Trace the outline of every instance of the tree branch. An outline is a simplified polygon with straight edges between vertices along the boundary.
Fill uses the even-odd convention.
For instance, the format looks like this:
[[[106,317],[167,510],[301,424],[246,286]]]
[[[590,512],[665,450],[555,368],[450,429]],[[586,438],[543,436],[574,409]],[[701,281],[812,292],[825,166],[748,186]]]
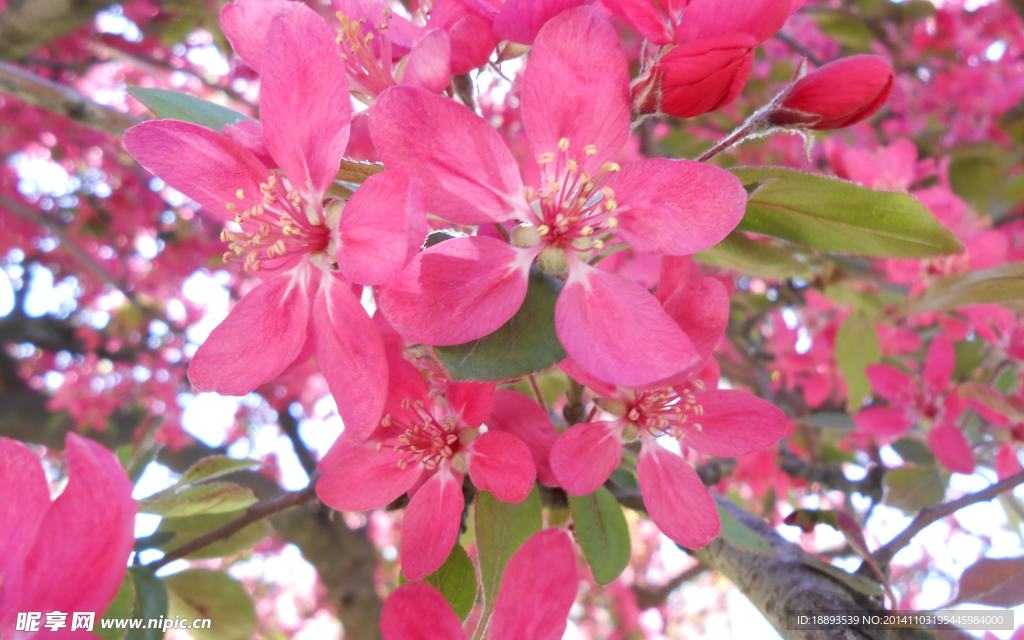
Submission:
[[[304,503],[316,497],[316,477],[311,477],[310,483],[306,488],[299,491],[287,493],[277,498],[250,506],[244,514],[235,520],[213,531],[199,537],[166,554],[160,559],[145,565],[149,569],[156,570],[176,560],[184,558],[191,554],[216,542],[227,538],[241,530],[247,526],[274,514]]]
[[[670,594],[683,584],[694,579],[710,569],[702,563],[698,564],[684,571],[662,586],[656,587],[633,587],[636,597],[637,605],[640,610],[644,610],[658,606],[666,601]]]
[[[22,58],[37,49],[57,39],[74,31],[89,22],[97,12],[113,4],[110,0],[8,0],[6,9],[0,13],[0,59],[12,60]]]
[[[0,92],[10,95],[24,102],[64,116],[89,128],[105,132],[114,136],[121,136],[126,129],[143,121],[134,116],[97,103],[72,88],[47,80],[18,67],[5,62],[0,62]],[[48,0],[38,0],[40,4],[46,4]],[[0,44],[4,39],[2,32],[0,32]],[[8,13],[0,13],[0,18]]]
[[[983,490],[940,505],[936,507],[922,509],[912,521],[909,526],[889,542],[877,550],[874,554],[875,561],[883,570],[900,550],[907,546],[916,535],[935,522],[965,507],[994,499],[1000,494],[1013,489],[1019,485],[1024,484],[1024,471],[994,484]]]

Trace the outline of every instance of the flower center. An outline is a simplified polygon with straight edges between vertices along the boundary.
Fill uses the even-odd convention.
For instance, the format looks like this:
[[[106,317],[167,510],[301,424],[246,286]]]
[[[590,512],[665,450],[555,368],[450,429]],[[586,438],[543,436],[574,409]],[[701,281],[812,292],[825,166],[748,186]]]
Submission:
[[[702,381],[697,380],[692,383],[694,389],[688,388],[677,389],[673,387],[651,391],[636,392],[634,403],[628,410],[625,417],[630,421],[654,437],[668,435],[680,441],[684,440],[687,429],[704,430],[699,421],[704,412],[702,405],[697,402],[694,390],[704,390],[704,385]]]
[[[358,96],[365,104],[371,104],[374,97],[395,84],[392,65],[393,56],[392,45],[389,33],[389,24],[392,16],[389,9],[384,9],[385,24],[377,25],[377,30],[381,37],[378,44],[379,56],[373,45],[374,32],[364,33],[362,27],[365,23],[365,19],[354,21],[340,12],[336,14],[342,24],[342,32],[337,38],[338,44],[342,46],[342,53],[350,79],[357,85],[355,93],[364,95]]]
[[[241,231],[223,230],[220,238],[228,244],[230,250],[223,255],[225,263],[236,257],[242,258],[247,271],[276,270],[290,265],[293,261],[288,259],[325,251],[329,244],[329,229],[304,210],[307,204],[298,191],[286,191],[273,173],[266,182],[260,185],[262,202],[242,213],[234,203],[227,204],[229,210],[236,212],[235,222],[240,225]],[[236,194],[240,201],[246,196],[240,188]]]
[[[399,461],[399,467],[403,469],[411,463],[421,463],[429,470],[436,469],[457,453],[460,440],[457,425],[450,415],[439,421],[427,410],[423,401],[411,401],[407,399],[402,402],[403,408],[411,411],[416,416],[407,421],[397,420],[390,414],[386,415],[382,423],[384,427],[396,426],[405,431],[398,438],[398,444],[393,446],[397,452],[405,454],[405,458]]]

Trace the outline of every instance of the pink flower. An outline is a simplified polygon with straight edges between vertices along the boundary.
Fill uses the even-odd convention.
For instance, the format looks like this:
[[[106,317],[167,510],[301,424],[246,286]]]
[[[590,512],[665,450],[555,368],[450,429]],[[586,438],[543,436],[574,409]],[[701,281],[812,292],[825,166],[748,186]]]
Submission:
[[[225,258],[240,257],[248,270],[264,277],[262,283],[246,295],[197,351],[190,364],[189,379],[197,389],[231,395],[245,395],[281,374],[303,354],[315,351],[350,436],[365,439],[380,418],[386,394],[387,368],[381,338],[360,302],[358,285],[382,284],[401,271],[407,252],[408,199],[406,178],[390,171],[370,177],[348,201],[328,195],[348,140],[351,111],[344,66],[331,29],[305,5],[289,3],[290,7],[273,17],[262,62],[261,116],[267,149],[283,173],[270,170],[253,153],[226,136],[197,125],[170,120],[143,123],[125,132],[125,147],[147,169],[227,221],[239,224],[240,231],[224,231],[222,237],[231,244]]]
[[[575,554],[572,543],[567,534],[559,529],[549,528],[534,534],[512,555],[504,569],[492,616],[487,627],[487,640],[556,640],[562,637],[567,626],[567,617],[575,599],[579,583]],[[459,619],[442,596],[430,585],[420,582],[410,582],[393,591],[385,602],[381,616],[381,632],[384,640],[466,640],[466,635]]]
[[[371,111],[371,133],[386,165],[407,172],[422,191],[426,209],[461,225],[487,225],[519,220],[509,243],[481,235],[456,238],[431,247],[414,258],[396,281],[380,290],[380,309],[407,339],[434,345],[459,344],[493,332],[517,312],[525,297],[531,264],[567,280],[556,305],[556,329],[563,346],[579,364],[600,378],[639,388],[675,374],[697,358],[691,341],[642,286],[588,265],[608,240],[619,239],[643,254],[688,255],[718,243],[744,216],[746,193],[736,178],[722,169],[684,160],[648,159],[621,165],[614,162],[629,134],[628,65],[611,25],[592,8],[573,8],[546,23],[538,35],[525,72],[522,106],[524,127],[541,169],[542,188],[525,187],[512,153],[489,123],[452,101],[400,86],[384,93]]]
[[[340,511],[365,511],[386,506],[407,492],[411,498],[402,523],[402,571],[407,578],[415,580],[430,574],[444,562],[457,540],[464,503],[462,484],[467,472],[476,488],[492,492],[500,501],[521,502],[530,494],[537,476],[533,450],[546,457],[556,433],[548,417],[522,410],[530,400],[511,391],[496,391],[496,385],[447,382],[443,401],[433,398],[422,374],[401,355],[400,345],[389,345],[391,380],[386,414],[371,438],[360,444],[343,434],[318,466],[325,475],[318,481],[317,492],[323,502]],[[482,434],[478,428],[486,421],[488,429]]]
[[[803,5],[803,0],[679,0],[657,3],[640,0],[603,0],[603,4],[613,13],[625,20],[653,44],[660,45],[695,43],[703,39],[738,33],[749,34],[759,44],[774,35],[783,25],[790,15]]]
[[[76,611],[95,612],[97,620],[113,600],[122,582],[134,541],[136,502],[131,498],[132,484],[114,455],[95,442],[69,432],[66,440],[67,486],[51,503],[49,486],[39,460],[25,444],[0,436],[0,547],[0,635],[20,638],[37,637],[33,634],[15,633],[18,612],[68,612],[68,627],[62,634],[76,637],[91,635],[83,632],[70,633],[70,614]],[[55,634],[40,626],[38,637],[45,638]]]
[[[768,121],[776,126],[818,130],[837,129],[853,125],[873,115],[884,105],[892,91],[895,77],[891,64],[882,57],[874,55],[857,55],[841,59],[825,65],[799,80],[768,113]]]
[[[891,365],[883,364],[870,365],[866,372],[875,394],[888,401],[889,406],[873,406],[863,409],[854,416],[854,423],[864,432],[885,437],[896,437],[908,432],[919,420],[928,419],[933,423],[928,435],[928,442],[940,462],[952,471],[962,473],[973,473],[975,464],[971,447],[955,422],[967,405],[950,386],[955,363],[955,352],[948,336],[941,334],[932,340],[926,356],[920,385],[912,376]]]
[[[624,442],[640,440],[641,448],[637,469],[640,487],[648,514],[667,537],[688,548],[700,548],[719,534],[720,523],[713,498],[685,458],[661,446],[655,439],[666,436],[676,439],[684,455],[688,448],[707,455],[734,456],[756,452],[777,442],[784,434],[788,423],[783,412],[769,402],[741,391],[717,389],[718,371],[711,353],[728,324],[728,294],[716,278],[690,278],[688,261],[671,261],[664,269],[657,293],[675,319],[697,337],[701,356],[699,364],[657,390],[643,390],[618,387],[591,377],[570,359],[560,365],[570,376],[594,390],[597,404],[613,419],[574,425],[558,437],[551,451],[551,467],[562,488],[572,495],[585,495],[597,490],[621,463]]]
[[[336,48],[344,60],[353,92],[368,105],[382,90],[400,83],[440,92],[447,88],[452,78],[449,62],[451,47],[447,33],[442,29],[426,29],[401,16],[394,16],[385,3],[372,0],[333,0],[341,23],[341,33],[337,38]],[[221,10],[221,26],[236,52],[249,67],[261,72],[268,33],[272,19],[281,12],[294,10],[300,3],[284,0],[236,0]]]

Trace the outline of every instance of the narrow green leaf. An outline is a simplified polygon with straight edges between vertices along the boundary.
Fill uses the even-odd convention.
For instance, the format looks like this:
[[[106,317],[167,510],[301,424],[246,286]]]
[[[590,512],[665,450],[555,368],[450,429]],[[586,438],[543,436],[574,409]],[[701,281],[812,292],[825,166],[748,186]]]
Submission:
[[[761,536],[755,531],[736,518],[720,504],[717,504],[718,512],[721,522],[721,531],[720,536],[727,542],[735,547],[759,554],[771,556],[776,555],[772,546]]]
[[[923,508],[934,506],[941,503],[945,495],[946,481],[938,466],[905,466],[887,472],[884,477],[885,503],[908,512],[916,512]]]
[[[848,389],[848,411],[855,414],[861,407],[864,399],[872,390],[866,374],[866,366],[877,363],[881,360],[881,349],[873,318],[861,309],[855,309],[841,324],[836,334],[835,353],[836,361]]]
[[[236,459],[221,455],[213,455],[199,460],[186,470],[176,486],[183,487],[216,478],[243,470],[258,470],[261,466],[260,461],[245,459]]]
[[[503,571],[510,557],[528,538],[542,528],[542,509],[539,490],[536,485],[526,500],[517,504],[502,503],[488,491],[480,491],[476,498],[475,528],[482,586],[485,600],[485,608],[481,624],[485,623],[494,607],[494,601],[499,589]]]
[[[961,275],[940,278],[934,281],[921,296],[909,300],[903,307],[903,315],[931,311],[948,311],[972,304],[989,303],[998,304],[1017,311],[1024,307],[1024,263],[1017,262],[983,270],[974,271]]]
[[[936,460],[934,455],[928,445],[921,441],[910,438],[903,438],[892,443],[892,447],[900,456],[904,461],[916,464],[929,465],[934,464]]]
[[[804,554],[801,558],[801,562],[818,570],[828,575],[861,593],[872,596],[883,596],[884,590],[880,583],[860,574],[852,574],[821,560],[809,554]]]
[[[435,347],[435,351],[453,380],[468,381],[499,381],[513,379],[539,371],[565,358],[566,354],[556,334],[554,323],[555,303],[563,285],[560,281],[534,268],[531,272],[526,298],[518,312],[496,331],[475,341],[452,346]]]
[[[136,597],[130,618],[145,620],[156,619],[168,616],[169,606],[169,599],[167,589],[163,581],[155,577],[153,572],[143,567],[132,567],[127,571],[132,578]],[[164,636],[163,628],[142,628],[129,630],[125,636],[125,640],[161,640]]]
[[[911,195],[903,193],[875,191],[846,181],[779,168],[742,168],[732,170],[745,184],[764,182],[748,199],[747,212],[737,229],[779,237],[795,243],[826,251],[883,257],[917,258],[963,252],[963,246],[951,232],[939,223],[928,209]]]
[[[468,556],[465,550],[460,544],[456,544],[446,561],[438,570],[422,580],[431,585],[441,593],[461,620],[465,621],[476,602],[478,591],[478,584],[476,571],[472,561]],[[405,582],[404,575],[399,582]]]
[[[220,132],[224,126],[235,124],[241,120],[251,120],[251,118],[229,108],[212,103],[187,94],[161,89],[137,87],[130,87],[127,92],[141,102],[161,119],[174,119],[201,125],[216,131]]]
[[[139,501],[139,510],[146,513],[152,513],[169,517],[177,517],[230,512],[247,507],[255,503],[257,499],[250,489],[221,481],[187,488],[180,492],[170,495],[161,495]]]
[[[237,519],[245,513],[245,508],[231,512],[181,517],[166,517],[162,519],[155,535],[168,535],[168,538],[158,544],[165,553],[172,551],[197,538]],[[188,559],[213,558],[235,554],[253,546],[271,533],[266,520],[258,520],[226,538],[217,541],[188,555]]]
[[[198,640],[248,640],[256,630],[257,620],[254,605],[249,595],[241,584],[221,572],[197,569],[180,572],[164,579],[170,598],[168,617],[180,616],[194,621],[197,617],[211,619],[210,629],[189,629],[189,633]]]
[[[628,526],[622,508],[610,492],[602,487],[595,492],[585,496],[569,496],[569,502],[573,520],[575,536],[590,564],[595,581],[602,585],[609,584],[617,578],[629,563],[631,552],[631,544]]]
[[[808,279],[814,275],[810,266],[796,259],[792,253],[768,243],[756,241],[738,232],[733,232],[718,244],[695,255],[694,259],[699,262],[733,270],[746,275],[763,278],[782,280],[797,277]]]
[[[131,574],[126,572],[125,577],[114,599],[108,607],[101,620],[123,619],[131,617],[136,604],[135,586]],[[100,621],[95,621],[93,632],[106,640],[123,640],[128,633],[128,629],[104,628]]]

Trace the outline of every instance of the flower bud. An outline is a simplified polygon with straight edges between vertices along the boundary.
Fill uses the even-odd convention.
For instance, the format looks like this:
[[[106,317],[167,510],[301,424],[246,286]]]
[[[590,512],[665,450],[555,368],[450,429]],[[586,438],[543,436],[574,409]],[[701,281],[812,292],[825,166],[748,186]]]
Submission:
[[[890,63],[880,56],[864,54],[844,58],[825,65],[799,80],[781,99],[780,103],[767,114],[771,125],[801,129],[824,130],[843,128],[864,120],[878,111],[885,103],[892,91],[894,80],[894,73]]]
[[[758,43],[755,37],[745,33],[731,33],[667,48],[660,58],[633,86],[632,94],[635,111],[642,114],[664,113],[675,117],[690,118],[721,108],[734,100],[743,88],[751,72],[753,61],[753,52]]]

